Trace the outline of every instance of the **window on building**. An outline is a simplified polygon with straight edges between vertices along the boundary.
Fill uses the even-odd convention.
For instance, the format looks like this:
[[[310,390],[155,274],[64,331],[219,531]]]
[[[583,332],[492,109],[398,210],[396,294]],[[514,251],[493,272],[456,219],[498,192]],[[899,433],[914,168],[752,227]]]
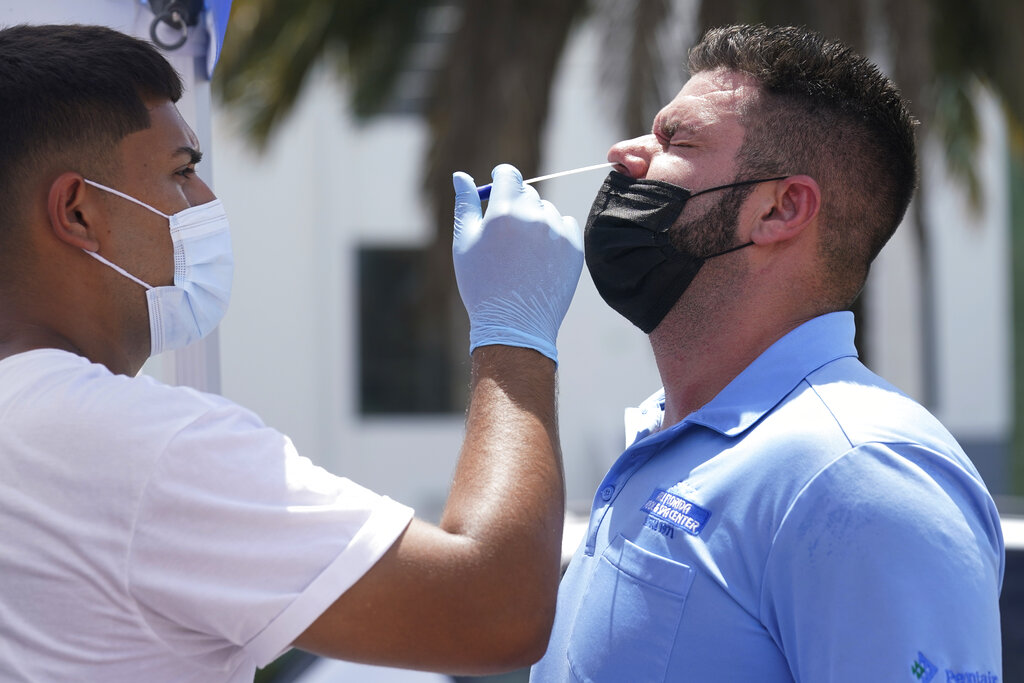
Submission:
[[[461,413],[465,407],[469,371],[465,343],[467,337],[459,317],[450,304],[436,295],[430,281],[435,275],[429,265],[427,250],[411,248],[362,247],[358,255],[359,319],[359,411],[365,415]],[[461,347],[454,339],[462,340]]]

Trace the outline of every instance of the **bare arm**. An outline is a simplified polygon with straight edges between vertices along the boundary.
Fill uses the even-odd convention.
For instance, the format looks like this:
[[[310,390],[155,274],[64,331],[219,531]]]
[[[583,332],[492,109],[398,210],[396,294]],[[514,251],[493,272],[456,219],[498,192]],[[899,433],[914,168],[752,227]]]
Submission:
[[[448,502],[439,527],[416,520],[367,574],[343,595],[294,642],[298,648],[348,660],[461,673],[484,673],[529,665],[543,654],[553,619],[558,580],[564,503],[564,483],[555,420],[555,363],[533,350],[506,346],[482,346],[473,352],[473,379],[466,435]]]
[[[574,293],[583,262],[581,235],[574,219],[562,217],[554,206],[542,200],[510,165],[495,168],[491,196],[485,217],[473,178],[457,172],[452,179],[456,190],[453,257],[460,294],[469,316],[473,375],[466,434],[450,496],[439,527],[415,520],[382,559],[296,640],[297,647],[350,660],[453,672],[480,673],[512,669],[534,662],[544,653],[553,621],[557,591],[564,506],[564,482],[556,428],[555,391],[556,335]]]

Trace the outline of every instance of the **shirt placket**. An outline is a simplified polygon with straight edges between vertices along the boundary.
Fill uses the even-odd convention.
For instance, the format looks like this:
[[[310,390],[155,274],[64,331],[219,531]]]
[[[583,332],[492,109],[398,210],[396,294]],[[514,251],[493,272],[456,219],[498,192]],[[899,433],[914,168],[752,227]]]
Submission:
[[[594,557],[598,531],[612,505],[622,488],[634,473],[638,470],[664,446],[662,439],[649,443],[642,442],[628,448],[610,470],[601,483],[596,494],[592,508],[584,552],[587,556]]]

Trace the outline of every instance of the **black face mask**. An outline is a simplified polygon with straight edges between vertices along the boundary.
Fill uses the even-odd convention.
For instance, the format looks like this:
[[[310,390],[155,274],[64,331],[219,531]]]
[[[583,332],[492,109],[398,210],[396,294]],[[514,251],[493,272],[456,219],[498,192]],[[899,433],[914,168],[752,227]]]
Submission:
[[[726,184],[695,192],[662,181],[635,179],[612,170],[597,194],[586,223],[584,235],[586,263],[599,293],[608,305],[647,334],[655,329],[690,284],[705,261],[753,245],[749,242],[714,254],[700,256],[678,250],[671,242],[670,230],[679,217],[687,201],[693,197],[712,191],[781,179],[787,176]]]

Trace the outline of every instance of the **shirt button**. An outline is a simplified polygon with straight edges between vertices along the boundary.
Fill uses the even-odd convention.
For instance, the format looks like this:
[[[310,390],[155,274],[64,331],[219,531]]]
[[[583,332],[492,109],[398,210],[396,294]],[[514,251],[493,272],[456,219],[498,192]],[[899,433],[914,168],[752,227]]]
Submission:
[[[607,502],[611,499],[615,491],[615,487],[610,485],[603,488],[600,493],[602,499]]]

